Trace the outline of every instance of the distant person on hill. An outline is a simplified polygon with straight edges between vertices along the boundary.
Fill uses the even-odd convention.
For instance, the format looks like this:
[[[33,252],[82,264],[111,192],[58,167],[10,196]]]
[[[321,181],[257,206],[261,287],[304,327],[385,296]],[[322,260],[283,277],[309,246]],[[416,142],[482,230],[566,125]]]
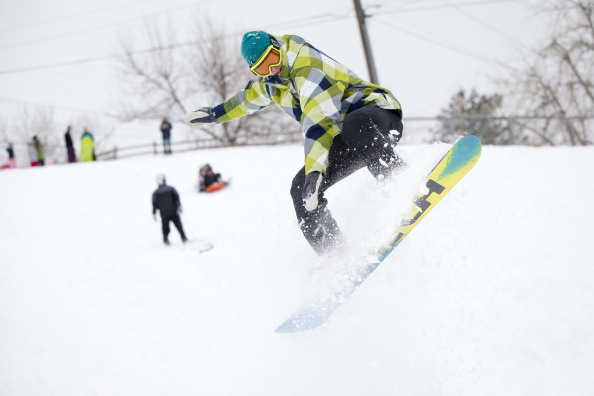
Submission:
[[[65,141],[67,152],[67,159],[69,163],[73,163],[76,162],[76,157],[72,138],[70,133],[71,131],[71,126],[68,126],[64,136],[65,137]]]
[[[45,164],[44,146],[42,142],[36,137],[38,136],[34,136],[32,140],[32,144],[36,151],[37,155],[37,165],[40,166],[44,166]]]
[[[94,145],[94,138],[92,134],[85,128],[83,133],[81,137],[81,146],[80,161],[87,162],[95,160]]]
[[[30,161],[30,166],[35,167],[39,164],[38,163],[37,151],[33,144],[32,140],[31,142],[27,143],[27,151]]]
[[[215,173],[212,168],[209,164],[205,164],[199,169],[198,182],[198,188],[199,192],[208,192],[215,191],[225,186],[228,182],[222,182],[220,173]]]
[[[356,74],[300,37],[292,35],[272,35],[262,31],[252,31],[244,34],[241,45],[241,53],[255,77],[239,92],[227,101],[211,107],[204,107],[187,114],[184,120],[190,127],[198,129],[205,123],[220,123],[234,120],[274,104],[301,123],[304,137],[304,165],[293,178],[291,193],[295,211],[302,233],[317,254],[340,253],[343,244],[341,232],[327,205],[324,193],[328,188],[365,166],[378,181],[389,177],[403,162],[393,151],[403,132],[401,106],[392,93],[387,89],[359,78]],[[258,183],[264,183],[265,169],[254,169]]]
[[[8,145],[6,149],[8,154],[8,167],[11,168],[16,168],[16,163],[14,153],[13,145],[12,143],[8,143]]]
[[[167,185],[165,175],[161,174],[157,176],[157,182],[159,186],[152,196],[153,215],[156,221],[156,211],[159,210],[162,223],[163,240],[166,245],[170,244],[168,237],[170,232],[169,222],[173,222],[180,235],[183,243],[188,241],[182,226],[181,220],[179,215],[182,211],[181,204],[177,191],[171,186]]]
[[[168,121],[168,117],[167,116],[163,116],[162,118],[162,122],[160,128],[161,134],[162,134],[164,154],[171,154],[171,136],[172,124]]]

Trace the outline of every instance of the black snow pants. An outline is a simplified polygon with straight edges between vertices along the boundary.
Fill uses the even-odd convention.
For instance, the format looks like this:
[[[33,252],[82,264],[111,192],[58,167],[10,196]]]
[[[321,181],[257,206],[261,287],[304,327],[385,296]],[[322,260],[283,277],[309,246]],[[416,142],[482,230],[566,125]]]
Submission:
[[[392,171],[403,164],[402,160],[395,154],[393,149],[400,139],[403,131],[402,114],[401,110],[388,110],[370,106],[365,106],[347,115],[344,120],[341,134],[335,137],[329,152],[328,166],[319,191],[319,204],[316,210],[309,212],[304,207],[302,195],[302,191],[305,180],[305,167],[299,170],[292,181],[291,194],[297,218],[304,236],[317,254],[322,255],[334,250],[343,240],[338,226],[327,206],[327,201],[324,197],[324,191],[336,183],[363,167],[367,167],[369,171],[376,179],[380,180],[385,177],[389,177]]]
[[[169,222],[173,222],[181,237],[183,242],[187,242],[187,238],[183,229],[180,217],[177,213],[167,214],[161,213],[162,226],[163,238],[165,243],[168,243],[168,236],[170,232],[170,227]]]

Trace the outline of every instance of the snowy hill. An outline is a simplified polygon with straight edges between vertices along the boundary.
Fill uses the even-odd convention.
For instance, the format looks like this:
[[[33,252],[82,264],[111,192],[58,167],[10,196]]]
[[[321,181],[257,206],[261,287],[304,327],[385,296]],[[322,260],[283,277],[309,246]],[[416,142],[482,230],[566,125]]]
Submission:
[[[594,388],[594,250],[591,234],[594,215],[587,200],[594,195],[594,148],[555,148],[485,147],[480,162],[428,216],[350,299],[321,328],[303,334],[279,335],[273,331],[311,292],[320,263],[298,231],[289,194],[291,179],[301,165],[302,150],[298,145],[223,149],[116,161],[0,171],[0,396],[9,395],[342,395],[591,395]],[[398,149],[410,166],[389,185],[379,188],[364,170],[328,191],[331,210],[355,250],[367,250],[384,241],[394,228],[422,178],[448,149],[447,145],[401,145]],[[160,171],[180,193],[184,211],[182,220],[190,238],[210,240],[216,248],[203,254],[181,245],[177,231],[172,230],[173,247],[162,246],[159,224],[152,218],[150,198]],[[209,195],[195,193],[197,167],[206,162],[234,181],[228,189]]]

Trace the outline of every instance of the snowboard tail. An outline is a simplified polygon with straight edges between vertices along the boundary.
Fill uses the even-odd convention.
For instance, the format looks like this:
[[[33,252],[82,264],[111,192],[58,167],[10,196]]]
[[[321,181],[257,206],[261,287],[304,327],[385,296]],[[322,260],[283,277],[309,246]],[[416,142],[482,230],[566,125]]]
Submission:
[[[461,139],[450,149],[429,174],[425,180],[424,187],[414,199],[409,214],[403,218],[395,231],[388,240],[369,256],[360,273],[353,281],[351,286],[322,297],[319,296],[308,301],[276,329],[276,333],[290,333],[310,330],[319,326],[325,322],[338,306],[364,282],[369,276],[448,192],[470,171],[480,158],[482,147],[480,140],[474,136],[470,136]]]
[[[397,229],[388,242],[377,250],[374,255],[379,262],[383,261],[390,253],[430,211],[474,166],[479,159],[482,149],[481,141],[476,136],[469,136],[458,141],[438,163],[425,180],[425,186],[426,190],[420,192],[414,200],[409,215],[404,218]]]

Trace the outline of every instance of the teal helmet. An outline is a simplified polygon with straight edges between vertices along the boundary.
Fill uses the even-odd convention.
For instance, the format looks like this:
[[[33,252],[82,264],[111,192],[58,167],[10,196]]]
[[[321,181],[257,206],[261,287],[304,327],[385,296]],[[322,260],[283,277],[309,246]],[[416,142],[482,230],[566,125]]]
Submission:
[[[241,45],[241,53],[243,57],[250,67],[254,64],[269,46],[273,43],[269,34],[263,31],[251,31],[244,34]]]

